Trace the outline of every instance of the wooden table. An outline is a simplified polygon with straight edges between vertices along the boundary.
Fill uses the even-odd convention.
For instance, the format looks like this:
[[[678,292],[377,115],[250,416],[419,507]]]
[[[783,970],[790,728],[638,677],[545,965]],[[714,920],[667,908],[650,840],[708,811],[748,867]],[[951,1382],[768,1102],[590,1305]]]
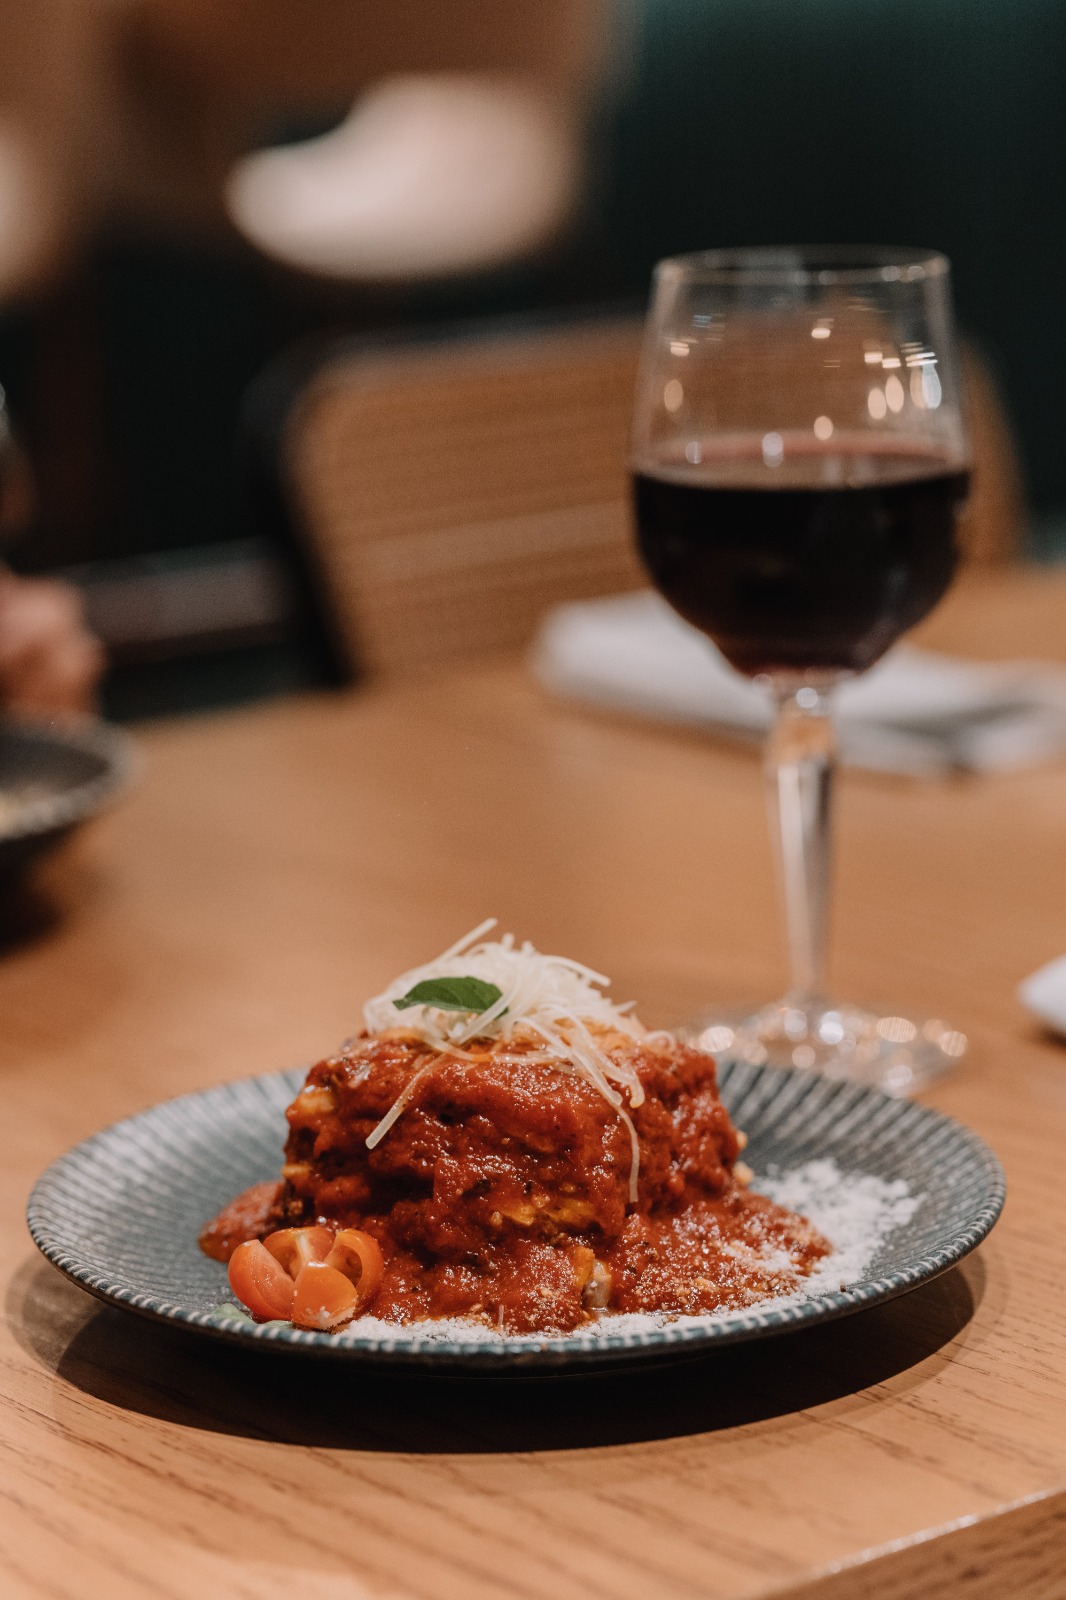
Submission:
[[[1066,947],[1066,763],[1010,776],[921,784],[848,774],[843,785],[834,967],[839,988],[949,1015],[974,1042],[966,1066],[928,1098],[974,1126],[1001,1154],[1012,1190],[1001,1226],[964,1266],[903,1300],[828,1327],[642,1374],[510,1383],[386,1378],[230,1353],[100,1307],[34,1256],[21,1217],[35,1173],[73,1141],[164,1096],[324,1054],[353,1026],[363,996],[493,911],[506,926],[606,969],[652,1024],[678,1018],[706,999],[776,991],[783,971],[755,755],[550,703],[513,663],[454,671],[432,683],[282,703],[162,726],[147,733],[145,777],[128,801],[50,868],[9,918],[0,969],[5,1164],[0,1179],[6,1318],[0,1338],[0,1591],[5,1597],[448,1600],[720,1600],[754,1596],[1053,1600],[1066,1595],[1066,1049],[1040,1034],[1013,997],[1018,979]],[[1066,580],[1021,576],[961,587],[926,631],[927,641],[974,654],[1066,653]]]

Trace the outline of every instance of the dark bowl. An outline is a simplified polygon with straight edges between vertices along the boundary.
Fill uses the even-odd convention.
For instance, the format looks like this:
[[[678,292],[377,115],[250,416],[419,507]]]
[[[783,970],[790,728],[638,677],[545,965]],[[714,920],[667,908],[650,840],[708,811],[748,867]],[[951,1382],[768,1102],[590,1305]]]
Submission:
[[[133,766],[132,741],[109,725],[88,718],[70,722],[41,723],[19,719],[0,719],[0,886],[9,883],[36,857],[56,844],[78,825],[99,811],[126,784]]]

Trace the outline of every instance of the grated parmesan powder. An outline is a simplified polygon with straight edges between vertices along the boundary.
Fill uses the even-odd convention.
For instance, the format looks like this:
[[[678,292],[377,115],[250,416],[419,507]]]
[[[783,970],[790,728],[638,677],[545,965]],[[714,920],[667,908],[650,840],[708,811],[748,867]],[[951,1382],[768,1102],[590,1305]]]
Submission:
[[[843,1172],[832,1159],[820,1158],[788,1170],[775,1169],[757,1177],[752,1187],[783,1206],[805,1215],[833,1246],[832,1254],[818,1262],[795,1291],[738,1309],[722,1310],[703,1315],[674,1317],[661,1313],[604,1314],[570,1333],[529,1336],[555,1344],[621,1334],[642,1334],[669,1324],[687,1328],[794,1304],[846,1288],[860,1280],[889,1236],[912,1219],[921,1203],[903,1180],[888,1181],[870,1174]],[[402,1324],[363,1315],[346,1331],[356,1338],[388,1341],[415,1336],[421,1342],[508,1343],[510,1337],[477,1320],[457,1318]],[[343,1342],[346,1333],[335,1336]]]

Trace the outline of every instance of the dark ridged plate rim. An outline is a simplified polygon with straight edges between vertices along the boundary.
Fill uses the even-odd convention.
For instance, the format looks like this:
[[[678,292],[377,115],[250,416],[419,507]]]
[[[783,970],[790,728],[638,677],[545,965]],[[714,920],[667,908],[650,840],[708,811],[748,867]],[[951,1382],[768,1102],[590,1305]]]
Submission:
[[[749,1152],[757,1171],[831,1155],[844,1170],[907,1179],[927,1210],[881,1249],[887,1259],[849,1287],[801,1301],[702,1322],[595,1336],[574,1334],[564,1340],[525,1336],[499,1341],[429,1341],[413,1327],[386,1339],[316,1333],[278,1325],[223,1321],[180,1286],[181,1272],[217,1276],[217,1300],[229,1298],[223,1268],[199,1256],[193,1218],[203,1221],[239,1187],[276,1174],[284,1131],[283,1108],[303,1082],[304,1069],[239,1080],[158,1104],[85,1140],[54,1162],[36,1182],[26,1210],[30,1233],[44,1256],[79,1286],[112,1305],[243,1348],[261,1347],[318,1358],[480,1372],[551,1370],[668,1358],[822,1323],[895,1298],[944,1273],[980,1244],[997,1220],[1006,1194],[1000,1163],[978,1135],[931,1108],[855,1084],[764,1066],[729,1061],[719,1068],[723,1099],[750,1137]],[[173,1257],[174,1227],[166,1208],[187,1209],[188,1236],[173,1263],[173,1297],[141,1283],[115,1263],[137,1205],[136,1239]],[[124,1204],[91,1222],[91,1211],[118,1178]],[[227,1118],[236,1118],[248,1136],[246,1149],[226,1142]],[[159,1182],[174,1160],[188,1177],[184,1186]]]

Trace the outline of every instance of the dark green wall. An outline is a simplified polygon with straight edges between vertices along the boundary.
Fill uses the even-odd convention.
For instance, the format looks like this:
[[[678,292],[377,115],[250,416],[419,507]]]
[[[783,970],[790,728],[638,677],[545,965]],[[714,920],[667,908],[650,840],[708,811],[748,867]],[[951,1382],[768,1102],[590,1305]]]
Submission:
[[[641,285],[655,257],[674,250],[762,242],[877,242],[936,246],[954,258],[959,311],[998,367],[1023,444],[1033,500],[1043,506],[1066,501],[1066,0],[643,0],[640,53],[625,101],[611,119],[606,138],[606,226],[626,284]]]

